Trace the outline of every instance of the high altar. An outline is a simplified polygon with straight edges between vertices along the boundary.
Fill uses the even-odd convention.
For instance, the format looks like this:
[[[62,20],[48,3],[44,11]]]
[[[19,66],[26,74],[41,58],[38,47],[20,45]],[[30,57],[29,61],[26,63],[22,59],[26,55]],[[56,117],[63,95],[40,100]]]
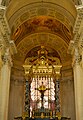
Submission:
[[[71,118],[63,117],[62,118],[61,113],[60,96],[60,76],[61,78],[60,71],[61,67],[62,67],[59,59],[57,58],[52,59],[47,56],[47,52],[44,47],[45,46],[41,46],[41,50],[38,51],[38,58],[30,58],[30,61],[26,59],[25,64],[23,66],[25,70],[25,79],[26,77],[25,84],[25,97],[24,112],[25,113],[23,116],[19,117],[15,117],[15,119],[22,120],[29,120],[27,119],[39,120],[43,119],[46,120],[50,119],[57,120],[68,120]],[[33,61],[33,65],[32,63]]]

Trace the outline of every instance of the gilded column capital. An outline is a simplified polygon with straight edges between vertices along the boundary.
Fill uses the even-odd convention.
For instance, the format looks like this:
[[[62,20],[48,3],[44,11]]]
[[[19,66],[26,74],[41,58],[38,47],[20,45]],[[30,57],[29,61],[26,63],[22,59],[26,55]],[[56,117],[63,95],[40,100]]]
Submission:
[[[55,72],[55,76],[56,80],[60,80],[59,79],[61,75],[60,71],[62,66],[63,65],[55,65],[54,68]]]
[[[25,75],[25,80],[29,82],[30,84],[32,81],[31,77],[28,73],[28,75]]]
[[[60,80],[61,74],[62,73],[58,73],[58,75],[56,72],[56,80]]]

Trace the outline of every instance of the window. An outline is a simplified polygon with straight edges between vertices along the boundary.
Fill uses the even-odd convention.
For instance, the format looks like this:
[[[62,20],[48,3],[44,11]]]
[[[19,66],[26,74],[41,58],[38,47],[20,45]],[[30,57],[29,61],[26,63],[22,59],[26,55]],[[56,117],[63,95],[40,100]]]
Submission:
[[[53,80],[54,79],[49,76],[45,76],[41,77],[37,76],[34,78],[33,79],[31,85],[31,109],[34,108],[32,109],[41,108],[42,104],[41,106],[41,92],[36,89],[37,88],[39,88],[42,84],[43,81],[43,85],[48,89],[44,92],[44,96],[43,103],[44,108],[49,108],[50,109],[52,105],[50,104],[53,104],[55,100],[55,92],[54,91],[55,89]]]

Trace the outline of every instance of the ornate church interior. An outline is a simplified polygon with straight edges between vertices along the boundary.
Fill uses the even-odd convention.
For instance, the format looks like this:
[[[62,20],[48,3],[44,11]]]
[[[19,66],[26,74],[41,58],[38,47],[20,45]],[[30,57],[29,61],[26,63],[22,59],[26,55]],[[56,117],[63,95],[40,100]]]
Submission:
[[[83,93],[82,95],[83,87],[83,0],[0,0],[0,120],[83,120]]]

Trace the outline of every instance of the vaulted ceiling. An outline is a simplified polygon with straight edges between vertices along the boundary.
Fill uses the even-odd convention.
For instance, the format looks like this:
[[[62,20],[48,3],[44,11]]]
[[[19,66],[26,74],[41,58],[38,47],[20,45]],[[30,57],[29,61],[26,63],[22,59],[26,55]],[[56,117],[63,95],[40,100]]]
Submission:
[[[62,65],[70,64],[71,60],[71,54],[70,56],[67,52],[69,43],[72,38],[73,40],[73,28],[76,16],[76,11],[74,3],[70,0],[61,0],[63,1],[55,0],[34,0],[20,0],[20,2],[19,2],[16,0],[12,0],[9,5],[7,9],[6,14],[11,30],[11,39],[13,39],[17,47],[17,49],[18,53],[14,56],[14,62],[17,61],[21,63],[22,66],[24,62],[27,57],[37,56],[37,51],[41,48],[42,44],[48,52],[48,55],[52,57],[58,57],[60,60]]]

